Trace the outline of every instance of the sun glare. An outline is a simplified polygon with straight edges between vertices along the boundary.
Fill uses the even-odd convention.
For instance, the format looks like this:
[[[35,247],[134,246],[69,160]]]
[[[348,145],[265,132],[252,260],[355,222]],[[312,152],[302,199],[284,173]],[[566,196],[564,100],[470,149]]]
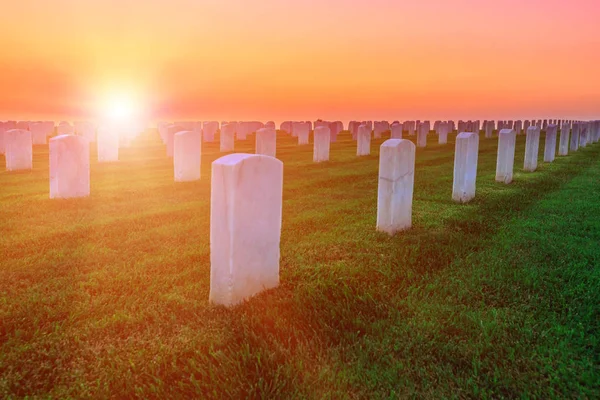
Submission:
[[[105,118],[112,122],[123,123],[131,121],[135,116],[137,112],[135,104],[133,100],[129,97],[121,95],[109,98],[105,105]]]

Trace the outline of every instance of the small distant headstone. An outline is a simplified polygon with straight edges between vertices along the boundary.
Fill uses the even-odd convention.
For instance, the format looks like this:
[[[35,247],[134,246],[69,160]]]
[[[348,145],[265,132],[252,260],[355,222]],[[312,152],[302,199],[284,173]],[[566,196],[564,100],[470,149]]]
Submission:
[[[225,124],[221,126],[220,139],[220,152],[230,152],[234,151],[234,144],[235,126],[232,124]]]
[[[313,162],[323,162],[329,160],[330,146],[331,141],[330,140],[331,135],[329,127],[321,126],[315,128],[314,133],[314,139]]]
[[[363,156],[370,155],[371,134],[371,130],[368,125],[363,124],[358,127],[357,144],[357,156]]]
[[[90,195],[90,173],[89,150],[89,140],[85,137],[73,135],[60,135],[50,139],[49,144],[50,198],[67,198],[86,197]]]
[[[31,170],[32,168],[33,157],[32,146],[32,141],[31,132],[27,130],[17,129],[9,129],[4,134],[6,171]]]
[[[176,133],[174,137],[174,182],[185,182],[199,180],[201,177],[201,153],[202,141],[201,132],[184,130]]]
[[[277,134],[275,129],[266,127],[265,128],[259,129],[256,133],[256,154],[260,154],[269,156],[276,157],[276,146]]]

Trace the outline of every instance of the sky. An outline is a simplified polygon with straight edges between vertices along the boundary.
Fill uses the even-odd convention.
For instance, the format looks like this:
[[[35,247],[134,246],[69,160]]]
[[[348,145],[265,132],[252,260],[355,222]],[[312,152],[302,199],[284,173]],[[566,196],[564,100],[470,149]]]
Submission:
[[[517,119],[552,117],[582,119],[600,118],[600,0],[296,0],[34,0],[4,1],[0,18],[0,119],[96,119],[116,104],[126,103],[132,112],[157,120],[313,120],[320,118],[329,120],[486,119]]]

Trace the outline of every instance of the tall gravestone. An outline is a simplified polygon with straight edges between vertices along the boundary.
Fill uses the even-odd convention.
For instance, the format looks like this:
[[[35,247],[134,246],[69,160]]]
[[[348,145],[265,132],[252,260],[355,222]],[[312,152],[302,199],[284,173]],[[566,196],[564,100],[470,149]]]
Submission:
[[[32,141],[33,145],[43,145],[47,144],[47,133],[45,125],[42,123],[32,123],[29,130],[30,130],[32,137]]]
[[[526,135],[525,156],[524,161],[524,165],[523,170],[530,172],[536,171],[537,167],[539,151],[540,134],[540,130],[537,126],[535,127],[531,127],[527,130]]]
[[[371,134],[371,130],[368,125],[363,124],[358,127],[357,144],[357,156],[363,156],[370,155]]]
[[[422,148],[426,147],[427,143],[427,136],[429,132],[429,127],[425,124],[421,124],[419,127],[417,137],[417,147],[421,147]]]
[[[544,156],[544,162],[553,162],[555,158],[556,149],[557,131],[557,125],[549,124],[546,129],[545,141]]]
[[[69,135],[60,135],[50,139],[49,144],[50,198],[67,198],[86,197],[90,195],[90,172],[89,149],[89,139],[81,136]]]
[[[516,132],[511,129],[502,129],[498,134],[498,144],[497,163],[495,180],[498,182],[502,182],[508,184],[512,182],[513,178],[514,161],[516,140]]]
[[[118,161],[119,157],[119,138],[117,133],[110,127],[99,127],[97,131],[97,154],[98,162],[102,163],[105,162],[114,162]]]
[[[199,180],[201,177],[201,157],[202,139],[201,132],[197,131],[184,131],[176,132],[174,136],[174,178],[175,182],[185,182]]]
[[[416,146],[411,141],[403,139],[388,139],[380,147],[379,175],[377,209],[377,224],[376,229],[391,235],[399,231],[410,228],[412,224],[412,211]]]
[[[210,299],[212,303],[228,306],[233,306],[265,290],[278,286],[279,280],[280,244],[282,213],[283,162],[275,158],[262,155],[240,154],[231,154],[220,158],[212,163],[210,235],[210,259],[211,263],[210,286]]]
[[[402,139],[403,133],[403,128],[402,124],[397,123],[393,123],[391,126],[391,138],[394,139]]]
[[[573,123],[572,128],[572,130],[570,140],[570,149],[573,153],[573,151],[577,151],[579,149],[580,131],[580,127],[579,123]]]
[[[6,130],[4,135],[5,143],[5,151],[6,171],[31,170],[33,166],[33,162],[32,141],[31,132],[27,130],[17,129]]]
[[[485,138],[492,138],[493,136],[494,126],[494,122],[492,121],[487,121],[486,125],[485,123],[484,126],[485,134]]]
[[[219,128],[219,123],[216,121],[204,121],[203,124],[203,141],[206,142],[214,142],[214,137]]]
[[[438,125],[438,144],[447,144],[447,139],[449,131],[449,126],[447,123],[441,122]]]
[[[294,123],[294,134],[296,134],[298,139],[298,145],[304,145],[309,144],[310,126],[310,124],[306,122],[301,122],[299,123]]]
[[[234,144],[235,128],[233,124],[225,124],[221,126],[220,139],[220,152],[230,152],[234,151]]]
[[[564,156],[568,155],[569,150],[569,146],[570,128],[568,123],[563,123],[561,126],[559,143],[558,154],[560,156]]]
[[[456,137],[453,187],[452,199],[457,202],[465,203],[471,200],[475,197],[478,156],[479,138],[478,133],[470,132],[462,132]]]
[[[314,131],[314,139],[313,161],[318,162],[329,161],[330,145],[330,131],[328,127],[322,126],[320,127],[316,127]]]
[[[256,154],[260,154],[273,157],[276,157],[276,143],[277,137],[276,130],[271,128],[266,127],[259,129],[256,133],[256,141],[255,145],[256,149]]]

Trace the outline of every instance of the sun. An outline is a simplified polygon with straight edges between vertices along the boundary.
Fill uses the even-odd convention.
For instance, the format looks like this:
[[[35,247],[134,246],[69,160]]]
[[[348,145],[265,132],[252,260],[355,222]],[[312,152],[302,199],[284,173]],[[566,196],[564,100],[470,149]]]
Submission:
[[[111,122],[116,123],[124,123],[132,121],[136,116],[138,110],[132,97],[124,95],[110,96],[105,102],[104,109],[104,117]]]

